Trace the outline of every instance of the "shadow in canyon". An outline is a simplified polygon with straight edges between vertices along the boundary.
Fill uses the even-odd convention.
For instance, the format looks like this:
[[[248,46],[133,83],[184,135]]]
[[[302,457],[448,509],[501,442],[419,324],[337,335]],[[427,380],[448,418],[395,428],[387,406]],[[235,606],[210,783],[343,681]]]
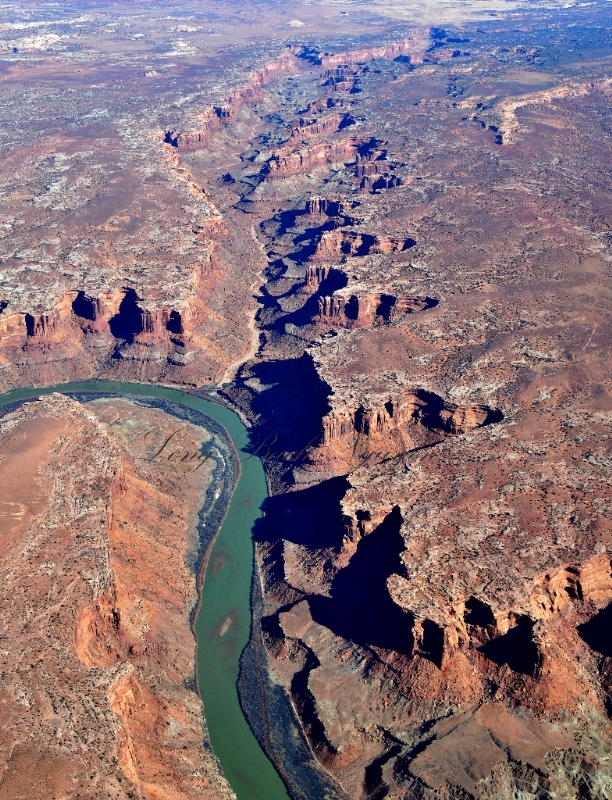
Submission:
[[[413,618],[393,602],[385,583],[391,574],[404,572],[399,555],[406,548],[400,532],[402,518],[399,508],[395,507],[375,530],[362,538],[348,565],[337,574],[333,581],[330,597],[312,596],[308,599],[313,619],[336,634],[362,646],[374,646],[409,656],[413,653],[414,639],[412,631]]]
[[[319,309],[319,297],[330,296],[336,291],[345,287],[348,282],[348,278],[344,272],[332,268],[326,277],[322,280],[317,289],[313,294],[308,297],[304,304],[299,309],[279,317],[273,323],[270,328],[284,334],[286,324],[292,324],[298,327],[301,327],[312,324],[316,321]]]
[[[138,302],[139,299],[134,289],[129,288],[125,290],[125,294],[119,306],[118,312],[109,321],[109,326],[112,334],[115,338],[123,340],[128,344],[132,344],[136,335],[140,334],[144,329],[143,310],[139,307]]]
[[[535,677],[541,662],[539,651],[536,644],[533,640],[533,621],[526,617],[519,617],[516,626],[503,635],[492,639],[479,649],[489,660],[499,665],[506,664],[512,671]]]
[[[388,795],[389,787],[383,782],[383,767],[400,753],[402,749],[401,744],[394,744],[385,753],[370,763],[365,770],[364,787],[368,800],[382,800]]]
[[[348,276],[339,269],[331,268],[317,286],[316,291],[309,295],[303,294],[304,302],[298,309],[288,312],[283,312],[278,301],[282,298],[297,295],[305,284],[297,282],[286,292],[281,295],[272,295],[268,293],[266,287],[261,287],[261,293],[257,299],[261,307],[257,314],[257,319],[262,329],[272,331],[281,334],[285,334],[285,325],[289,323],[299,327],[305,326],[315,322],[319,308],[318,301],[321,296],[330,296],[336,291],[345,287],[348,283]],[[280,260],[270,263],[269,274],[270,280],[276,280],[282,277],[286,269],[286,265]]]
[[[311,671],[320,666],[320,662],[314,653],[309,650],[306,658],[306,662],[303,668],[295,674],[291,682],[291,693],[295,707],[302,723],[304,729],[315,751],[319,751],[327,744],[327,740],[325,728],[318,715],[315,698],[310,690],[308,683]]]
[[[354,224],[355,220],[351,217],[343,213],[342,204],[338,201],[325,201],[325,209],[321,211],[321,216],[328,217],[318,226],[307,228],[302,232],[298,232],[298,221],[304,218],[313,218],[314,214],[306,208],[283,210],[273,217],[263,223],[261,227],[264,232],[274,229],[273,238],[277,239],[295,229],[297,237],[293,240],[296,245],[305,240],[310,239],[316,234],[321,234],[325,231],[335,229],[339,227]]]
[[[72,309],[76,316],[89,321],[96,321],[98,314],[98,303],[97,299],[86,295],[84,291],[79,291],[72,304]]]
[[[446,404],[443,398],[435,393],[427,390],[419,389],[415,393],[418,398],[424,402],[421,418],[422,425],[433,430],[444,430],[448,428],[448,422],[443,420],[441,414],[446,408]],[[486,408],[486,418],[476,427],[482,427],[501,422],[503,418],[502,410],[496,409]]]
[[[612,603],[601,610],[585,623],[578,626],[577,629],[579,635],[591,649],[604,656],[612,657]]]
[[[444,647],[444,633],[442,628],[433,621],[426,619],[422,625],[422,637],[421,646],[418,654],[434,663],[440,669],[442,666]]]
[[[495,625],[495,618],[490,606],[477,598],[472,596],[465,604],[464,620],[467,624],[485,628],[486,627]]]
[[[254,531],[255,542],[277,542],[282,539],[313,549],[333,547],[339,550],[348,526],[342,514],[340,503],[350,486],[346,477],[342,476],[325,481],[303,490],[276,495],[266,499],[262,507],[264,515],[256,524]]]
[[[329,387],[319,378],[310,356],[304,354],[298,358],[263,362],[251,367],[251,374],[267,388],[254,394],[251,401],[251,409],[258,421],[253,427],[252,444],[246,450],[257,455],[267,462],[276,461],[279,469],[290,470],[304,460],[307,448],[316,445],[322,436],[321,420],[331,408],[328,403]]]

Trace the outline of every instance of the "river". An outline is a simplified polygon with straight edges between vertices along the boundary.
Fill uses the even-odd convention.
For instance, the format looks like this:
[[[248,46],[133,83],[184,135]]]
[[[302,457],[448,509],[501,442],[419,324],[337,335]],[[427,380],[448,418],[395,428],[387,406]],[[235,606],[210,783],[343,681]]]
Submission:
[[[254,563],[253,543],[251,533],[254,522],[260,515],[260,506],[268,494],[263,467],[258,457],[250,457],[241,449],[248,443],[248,432],[237,414],[227,408],[202,398],[164,387],[106,381],[92,381],[66,384],[57,386],[16,390],[0,396],[0,405],[53,392],[106,392],[160,398],[184,405],[204,413],[222,425],[233,439],[241,458],[241,474],[230,503],[226,518],[211,549],[202,592],[202,601],[196,623],[198,672],[200,689],[212,746],[228,780],[239,800],[290,800],[287,791],[277,772],[259,745],[241,710],[237,688],[240,656],[249,639],[251,626],[251,610],[250,597]]]

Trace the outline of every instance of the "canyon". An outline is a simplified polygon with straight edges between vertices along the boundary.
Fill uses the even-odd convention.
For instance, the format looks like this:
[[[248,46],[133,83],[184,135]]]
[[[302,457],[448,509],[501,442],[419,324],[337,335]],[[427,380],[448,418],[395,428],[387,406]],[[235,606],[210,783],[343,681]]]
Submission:
[[[314,796],[292,758],[272,699],[282,697],[290,731],[305,741],[303,758],[329,798],[358,800],[460,798],[607,798],[612,792],[610,765],[612,559],[609,343],[610,254],[609,13],[607,7],[527,8],[452,21],[399,20],[383,2],[344,20],[338,8],[325,23],[302,6],[288,9],[304,27],[278,20],[253,44],[238,24],[233,51],[201,48],[197,59],[179,47],[155,89],[131,100],[128,81],[92,88],[120,110],[7,143],[0,177],[7,222],[0,287],[0,389],[92,378],[172,385],[207,394],[240,413],[252,431],[251,452],[265,463],[269,494],[255,528],[254,622],[239,684],[246,717],[295,800]],[[111,417],[129,412],[166,431],[164,413],[109,399],[78,404],[53,395],[3,418],[12,426],[40,425],[44,436],[84,450],[77,472],[92,476],[93,433],[157,509],[123,535],[130,546],[170,508],[183,515],[169,541],[174,553],[154,579],[144,557],[128,567],[113,559],[101,595],[79,583],[83,621],[60,641],[77,682],[93,668],[101,675],[90,700],[104,711],[96,764],[58,743],[49,774],[59,775],[66,758],[73,764],[56,791],[74,793],[87,764],[103,796],[120,796],[130,782],[146,797],[232,796],[199,731],[204,724],[194,687],[186,688],[195,646],[188,622],[196,591],[191,521],[209,473],[199,471],[186,488],[156,464],[146,476]],[[173,624],[181,630],[181,657],[163,686],[145,683],[143,653],[129,650],[154,613],[161,633]],[[40,749],[54,722],[41,711],[26,734],[33,748],[7,762],[0,789],[7,796]],[[148,582],[152,604],[130,631],[113,627],[113,612],[130,619]],[[181,764],[166,736],[169,716],[180,713],[187,751]],[[172,579],[181,588],[172,610],[154,606]],[[6,75],[7,108],[18,99],[17,77]],[[50,514],[44,482],[31,514]],[[99,558],[120,535],[107,521]],[[150,669],[161,675],[171,657],[161,649]],[[24,523],[11,536],[22,547],[34,531]],[[10,688],[17,729],[21,722],[16,677]],[[115,508],[110,466],[101,495]],[[76,539],[65,539],[64,558],[75,558]],[[25,570],[6,587],[28,587]],[[221,10],[210,26],[228,23]],[[259,21],[256,3],[245,18]]]

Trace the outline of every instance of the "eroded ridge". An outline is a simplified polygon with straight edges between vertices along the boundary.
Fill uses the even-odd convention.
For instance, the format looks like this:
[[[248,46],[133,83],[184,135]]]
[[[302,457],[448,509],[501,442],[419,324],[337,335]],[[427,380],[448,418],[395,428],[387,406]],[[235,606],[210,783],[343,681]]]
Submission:
[[[5,715],[0,741],[4,765],[1,786],[4,796],[120,798],[141,797],[190,798],[229,798],[234,796],[207,745],[202,710],[194,679],[195,642],[189,619],[196,600],[196,567],[199,556],[197,510],[212,479],[212,459],[199,465],[201,446],[212,440],[208,431],[157,410],[121,400],[95,400],[85,406],[58,393],[24,405],[0,420],[2,569],[2,695]],[[169,461],[156,452],[178,427],[181,434],[173,440],[188,459]]]

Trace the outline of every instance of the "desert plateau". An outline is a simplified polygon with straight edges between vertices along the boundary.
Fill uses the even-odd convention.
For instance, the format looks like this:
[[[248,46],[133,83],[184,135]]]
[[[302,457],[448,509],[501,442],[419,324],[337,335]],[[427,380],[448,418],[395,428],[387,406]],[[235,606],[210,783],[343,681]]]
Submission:
[[[0,2],[0,473],[0,709],[0,800],[384,800],[609,800],[612,796],[612,147],[612,10],[607,2],[374,0],[123,2]]]

